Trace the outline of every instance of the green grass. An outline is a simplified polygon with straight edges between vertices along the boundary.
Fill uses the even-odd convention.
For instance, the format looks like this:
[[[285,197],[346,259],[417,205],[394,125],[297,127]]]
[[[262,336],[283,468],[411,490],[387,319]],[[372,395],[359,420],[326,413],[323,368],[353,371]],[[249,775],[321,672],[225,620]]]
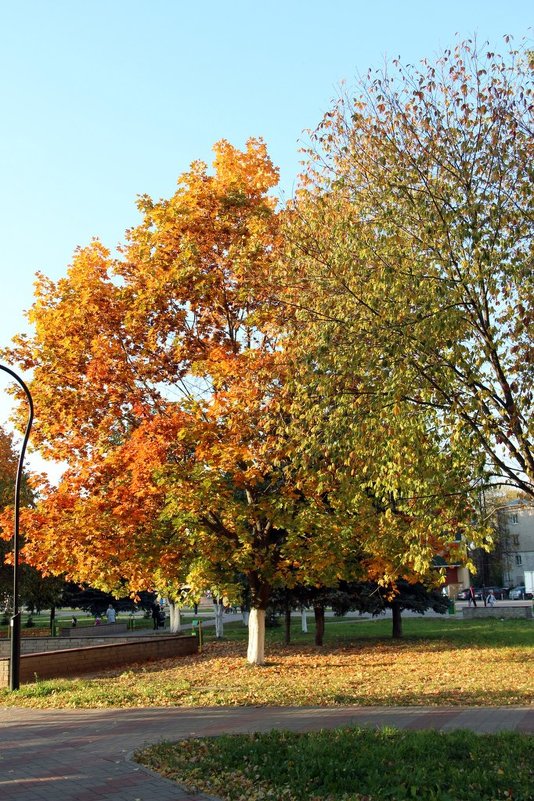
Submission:
[[[50,631],[50,620],[49,613],[43,613],[31,615],[25,612],[21,615],[21,626],[22,636],[31,634],[31,630],[26,625],[30,617],[33,622],[33,629],[42,629],[45,633]],[[69,627],[71,624],[71,619],[74,614],[77,620],[77,625],[81,627],[94,625],[95,617],[84,611],[75,610],[67,615],[59,615],[55,617],[56,628]],[[153,624],[151,616],[147,617],[141,616],[134,616],[134,627],[137,629],[148,628],[152,628]],[[182,625],[188,625],[195,616],[191,610],[181,614]],[[130,616],[128,612],[118,613],[117,617],[117,622],[125,622],[129,620]],[[5,624],[0,624],[0,637],[7,635],[9,628],[9,622]],[[103,619],[105,622],[105,615]]]
[[[424,639],[434,642],[446,642],[456,646],[468,645],[472,647],[534,647],[534,620],[518,619],[496,619],[464,620],[445,615],[441,617],[428,617],[408,618],[403,620],[403,636],[402,641],[407,642]],[[324,639],[325,645],[335,646],[340,645],[349,640],[380,640],[391,641],[391,631],[392,625],[390,619],[338,618],[327,618]],[[295,645],[312,642],[314,637],[315,627],[313,620],[308,620],[308,634],[302,633],[299,621],[295,619],[292,624],[291,643]],[[239,622],[231,622],[224,625],[225,639],[246,642],[248,630]],[[266,629],[266,645],[281,644],[284,640],[284,630],[282,626]],[[208,640],[214,637],[214,631],[206,628],[205,635]]]
[[[481,735],[460,731],[445,734],[432,731],[405,732],[391,729],[373,730],[344,728],[303,734],[276,731],[266,734],[236,735],[158,744],[136,755],[139,762],[188,787],[218,795],[226,801],[265,799],[283,801],[406,801],[413,799],[420,801],[532,801],[534,794],[534,738],[515,734]]]
[[[410,641],[423,638],[434,641],[447,641],[456,645],[503,647],[534,647],[534,622],[521,619],[498,619],[464,620],[445,615],[441,617],[420,617],[403,619],[403,641]],[[391,639],[391,620],[382,618],[371,619],[327,617],[324,641],[326,645],[337,645],[349,639],[368,640]],[[308,616],[308,634],[301,633],[300,618],[293,618],[291,634],[291,640],[294,645],[313,641],[315,628],[313,618]],[[249,631],[239,622],[224,622],[225,639],[245,642]],[[281,626],[266,629],[266,645],[282,643],[284,639],[284,630]],[[94,617],[84,612],[73,612],[80,626],[94,625]],[[31,616],[36,628],[49,629],[49,618],[47,614],[36,615]],[[152,618],[134,617],[135,629],[152,628]],[[182,625],[189,625],[195,617],[191,610],[181,615]],[[71,616],[56,618],[56,626],[61,627],[70,626]],[[32,632],[24,627],[29,616],[25,612],[22,618],[22,637]],[[208,626],[203,632],[208,641],[214,638],[214,629]],[[129,620],[129,614],[118,614],[119,623]],[[0,626],[0,636],[7,633],[9,625]]]
[[[73,708],[164,706],[202,707],[228,705],[334,706],[338,705],[427,706],[529,705],[534,703],[532,660],[534,641],[534,620],[491,620],[465,621],[446,618],[406,619],[404,640],[392,640],[388,620],[331,619],[327,622],[324,648],[313,645],[313,625],[305,636],[296,624],[292,644],[284,646],[282,627],[267,630],[266,663],[262,668],[252,668],[245,660],[247,629],[240,623],[225,624],[225,640],[215,642],[213,629],[206,629],[205,647],[201,654],[102,670],[93,675],[42,681],[37,684],[24,684],[18,691],[0,690],[0,704],[53,708]]]

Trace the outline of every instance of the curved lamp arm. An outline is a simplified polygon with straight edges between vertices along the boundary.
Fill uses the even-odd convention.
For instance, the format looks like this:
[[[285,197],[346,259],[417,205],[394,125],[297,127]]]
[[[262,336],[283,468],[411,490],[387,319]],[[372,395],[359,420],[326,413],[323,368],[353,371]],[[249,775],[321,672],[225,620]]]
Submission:
[[[29,416],[19,458],[16,476],[13,551],[13,607],[10,668],[10,690],[19,689],[20,679],[20,616],[18,600],[19,592],[19,553],[20,539],[19,534],[20,498],[24,459],[33,419],[34,410],[32,397],[24,381],[12,370],[0,363],[0,370],[5,372],[13,378],[22,388],[26,396],[29,406]]]

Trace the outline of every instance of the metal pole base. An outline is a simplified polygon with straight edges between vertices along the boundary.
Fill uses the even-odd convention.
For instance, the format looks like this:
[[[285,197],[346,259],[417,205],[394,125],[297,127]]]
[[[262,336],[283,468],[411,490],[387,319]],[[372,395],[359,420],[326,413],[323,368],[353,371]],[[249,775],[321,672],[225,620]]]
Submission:
[[[19,612],[10,619],[11,632],[10,674],[10,690],[18,690],[20,686],[20,664],[21,642],[21,613]]]

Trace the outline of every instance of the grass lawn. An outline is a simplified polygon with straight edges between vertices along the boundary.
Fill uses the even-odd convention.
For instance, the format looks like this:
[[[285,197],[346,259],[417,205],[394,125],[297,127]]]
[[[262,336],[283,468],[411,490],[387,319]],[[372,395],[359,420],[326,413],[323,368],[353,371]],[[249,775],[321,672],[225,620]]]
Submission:
[[[36,614],[31,615],[25,612],[21,619],[21,632],[23,637],[30,636],[50,636],[50,619],[48,614]],[[79,610],[75,610],[66,614],[58,614],[55,619],[57,629],[71,627],[71,619],[73,615],[77,618],[77,626],[83,627],[88,626],[94,626],[95,617],[86,612]],[[152,628],[153,624],[151,614],[147,617],[138,614],[133,617],[133,625],[135,629]],[[181,614],[182,625],[187,625],[195,616],[192,611]],[[9,636],[9,623],[0,623],[0,639]],[[118,612],[117,617],[117,622],[128,622],[132,619],[128,612]],[[27,627],[28,618],[33,622],[33,626]],[[105,614],[101,618],[106,621]],[[167,628],[169,622],[167,618]]]
[[[139,762],[186,786],[219,796],[226,801],[258,801],[262,799],[285,801],[403,801],[410,799],[421,801],[532,801],[534,785],[534,738],[506,733],[488,736],[461,731],[444,734],[430,731],[407,732],[390,729],[374,730],[344,728],[305,734],[297,734],[277,731],[265,734],[223,736],[213,739],[200,739],[158,744],[136,755]]]
[[[289,646],[282,645],[282,628],[267,630],[267,664],[260,668],[249,666],[245,660],[247,631],[241,623],[226,624],[224,641],[215,641],[208,628],[204,651],[197,656],[129,666],[78,679],[53,679],[22,686],[19,691],[0,690],[0,704],[48,708],[61,707],[93,708],[97,707],[252,705],[522,705],[534,703],[534,622],[526,620],[504,620],[492,619],[468,621],[445,618],[407,618],[404,622],[405,638],[397,642],[391,639],[391,620],[328,619],[323,649],[313,646],[313,625],[305,636],[294,626],[294,642]]]

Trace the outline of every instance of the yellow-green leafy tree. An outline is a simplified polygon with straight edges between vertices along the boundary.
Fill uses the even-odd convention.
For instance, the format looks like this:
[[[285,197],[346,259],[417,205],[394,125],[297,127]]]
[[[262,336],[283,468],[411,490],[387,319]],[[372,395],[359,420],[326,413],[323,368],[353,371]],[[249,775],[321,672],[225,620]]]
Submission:
[[[395,61],[383,72],[370,72],[352,95],[340,98],[312,136],[303,185],[294,206],[288,264],[292,266],[289,299],[298,321],[294,334],[300,356],[302,396],[297,405],[308,410],[305,419],[311,428],[307,446],[327,437],[337,463],[355,471],[361,491],[373,497],[373,502],[395,513],[417,500],[429,518],[440,509],[456,509],[451,516],[461,518],[461,504],[470,512],[472,491],[488,482],[507,483],[532,496],[534,475],[532,444],[532,223],[532,72],[526,53],[512,50],[503,58],[470,42],[462,42],[433,62],[414,67]]]

